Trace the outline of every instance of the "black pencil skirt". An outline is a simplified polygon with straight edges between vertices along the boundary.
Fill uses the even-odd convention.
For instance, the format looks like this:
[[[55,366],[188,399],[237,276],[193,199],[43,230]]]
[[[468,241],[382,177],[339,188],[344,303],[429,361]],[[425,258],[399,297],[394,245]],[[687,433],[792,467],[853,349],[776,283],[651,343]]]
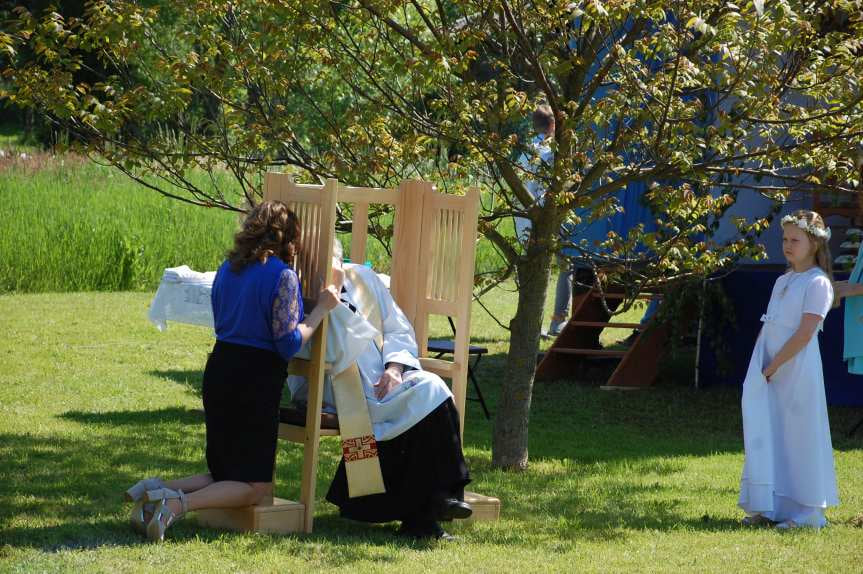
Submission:
[[[209,470],[215,481],[231,480],[245,482],[272,482],[279,421],[279,405],[287,373],[287,363],[277,353],[253,347],[217,341],[207,361],[203,379],[203,398],[206,426],[206,458]]]
[[[342,517],[365,522],[413,521],[433,519],[433,505],[436,497],[443,496],[463,500],[464,488],[471,480],[463,454],[459,430],[459,416],[452,399],[448,399],[418,423],[397,437],[377,443],[382,473],[386,489],[386,493],[349,498],[344,459],[340,463],[326,497],[328,501],[338,506]]]

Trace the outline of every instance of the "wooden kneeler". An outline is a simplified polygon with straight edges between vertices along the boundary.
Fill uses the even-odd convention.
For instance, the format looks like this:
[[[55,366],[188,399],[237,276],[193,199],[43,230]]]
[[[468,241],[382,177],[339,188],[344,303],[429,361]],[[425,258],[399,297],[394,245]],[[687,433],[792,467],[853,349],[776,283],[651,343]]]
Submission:
[[[395,216],[390,290],[395,300],[415,328],[422,368],[450,380],[462,430],[465,422],[469,334],[479,197],[479,191],[472,187],[464,197],[437,193],[429,182],[403,181],[397,189],[362,188],[342,186],[336,180],[327,180],[324,185],[296,184],[289,174],[268,173],[265,180],[264,198],[282,200],[298,214],[303,230],[298,260],[295,265],[305,295],[316,294],[320,287],[313,279],[320,277],[331,278],[331,250],[336,220],[336,203],[350,204],[353,214],[350,257],[357,262],[365,261],[369,207],[372,203],[394,206]],[[322,436],[338,436],[338,430],[320,429],[326,350],[326,321],[317,331],[312,343],[312,355],[309,361],[294,359],[290,362],[289,372],[307,377],[309,393],[305,427],[281,423],[278,437],[305,445],[300,500],[295,502],[274,498],[272,505],[261,505],[244,509],[206,511],[199,514],[199,521],[215,527],[272,532],[312,532],[319,442]],[[457,328],[452,361],[427,357],[428,323],[430,314],[449,315]],[[500,500],[466,491],[465,499],[475,511],[469,520],[493,520],[499,518]]]

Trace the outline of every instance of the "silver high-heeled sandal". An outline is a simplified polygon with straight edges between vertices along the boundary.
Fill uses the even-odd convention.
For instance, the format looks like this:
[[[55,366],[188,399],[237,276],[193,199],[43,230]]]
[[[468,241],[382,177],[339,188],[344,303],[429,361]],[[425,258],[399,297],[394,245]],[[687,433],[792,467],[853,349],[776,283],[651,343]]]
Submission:
[[[132,508],[129,520],[132,527],[139,533],[146,536],[148,521],[146,517],[147,514],[151,515],[155,510],[155,505],[143,499],[142,499],[135,502]]]
[[[159,502],[156,506],[152,517],[147,525],[146,532],[148,539],[152,542],[163,542],[165,531],[173,524],[185,516],[188,509],[187,499],[185,493],[181,490],[176,491],[167,488],[163,488],[147,492],[147,499],[151,502]],[[179,499],[181,506],[181,511],[175,514],[169,507],[167,501],[173,499]]]
[[[145,515],[153,513],[156,505],[148,501],[146,495],[148,490],[155,490],[166,487],[164,483],[160,478],[151,477],[140,481],[125,491],[124,496],[126,500],[134,502],[130,516],[130,523],[133,528],[142,535],[146,535],[148,521]]]
[[[125,491],[124,496],[127,501],[137,502],[146,496],[147,491],[155,490],[167,487],[161,478],[151,477],[139,481],[134,485]]]

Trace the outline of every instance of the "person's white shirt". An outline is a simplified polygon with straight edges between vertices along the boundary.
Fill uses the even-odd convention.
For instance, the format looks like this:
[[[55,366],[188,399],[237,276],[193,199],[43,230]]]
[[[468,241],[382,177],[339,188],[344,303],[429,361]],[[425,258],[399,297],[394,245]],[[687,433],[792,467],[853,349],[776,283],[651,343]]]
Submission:
[[[421,370],[418,358],[418,349],[414,329],[377,274],[365,266],[348,264],[345,268],[354,268],[372,291],[381,309],[382,347],[378,348],[374,340],[378,330],[359,315],[337,307],[338,312],[331,312],[329,323],[327,361],[335,363],[340,361],[340,349],[358,349],[354,355],[362,382],[376,441],[393,439],[412,427],[453,395],[441,378],[433,373]],[[403,382],[380,400],[376,398],[374,386],[384,372],[386,364],[392,362],[404,365]],[[291,375],[287,382],[294,400],[305,400],[307,396],[307,384],[305,378]],[[325,381],[323,401],[328,412],[335,412],[330,376]],[[342,298],[356,307],[355,287],[346,275]]]
[[[532,153],[523,153],[519,158],[518,162],[525,175],[525,186],[528,192],[541,204],[545,193],[545,188],[532,176],[536,174],[539,168],[536,158],[542,163],[550,166],[553,161],[553,153],[544,134],[538,134],[531,142]],[[527,240],[530,227],[530,220],[522,217],[515,217],[516,237],[523,243]]]

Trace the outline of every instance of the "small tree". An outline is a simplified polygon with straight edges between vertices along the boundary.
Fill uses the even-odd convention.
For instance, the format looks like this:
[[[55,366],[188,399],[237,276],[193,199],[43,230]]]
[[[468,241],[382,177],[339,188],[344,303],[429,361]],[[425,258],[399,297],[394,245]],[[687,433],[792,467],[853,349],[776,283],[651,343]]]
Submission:
[[[15,22],[0,35],[6,98],[43,112],[81,148],[157,191],[195,204],[235,209],[259,196],[260,172],[274,165],[290,165],[314,179],[332,175],[350,183],[387,185],[405,176],[419,176],[457,190],[473,178],[486,188],[480,233],[495,245],[504,264],[490,282],[515,277],[519,291],[500,403],[495,421],[493,463],[500,468],[524,469],[528,461],[528,421],[541,322],[551,258],[560,247],[560,225],[604,217],[620,208],[617,194],[634,182],[650,187],[645,196],[660,223],[654,232],[637,226],[625,238],[611,234],[599,248],[629,292],[710,273],[742,257],[758,254],[753,238],[769,221],[739,220],[740,239],[721,245],[710,239],[719,218],[745,188],[780,200],[793,190],[850,191],[859,184],[848,153],[863,137],[860,2],[747,2],[741,6],[713,0],[670,3],[651,0],[513,2],[357,0],[353,2],[283,0],[278,2],[208,0],[180,6],[169,22],[134,2],[89,2],[83,20],[17,10]],[[540,163],[524,132],[525,119],[539,102],[548,102],[556,119],[550,164]],[[240,191],[195,186],[186,175],[192,169],[231,171]],[[107,71],[97,82],[73,82],[76,72],[94,55]],[[530,236],[523,245],[507,231],[514,216],[530,219]],[[545,196],[538,202],[525,187],[528,177],[541,181]],[[518,160],[525,153],[535,168],[526,171]]]

